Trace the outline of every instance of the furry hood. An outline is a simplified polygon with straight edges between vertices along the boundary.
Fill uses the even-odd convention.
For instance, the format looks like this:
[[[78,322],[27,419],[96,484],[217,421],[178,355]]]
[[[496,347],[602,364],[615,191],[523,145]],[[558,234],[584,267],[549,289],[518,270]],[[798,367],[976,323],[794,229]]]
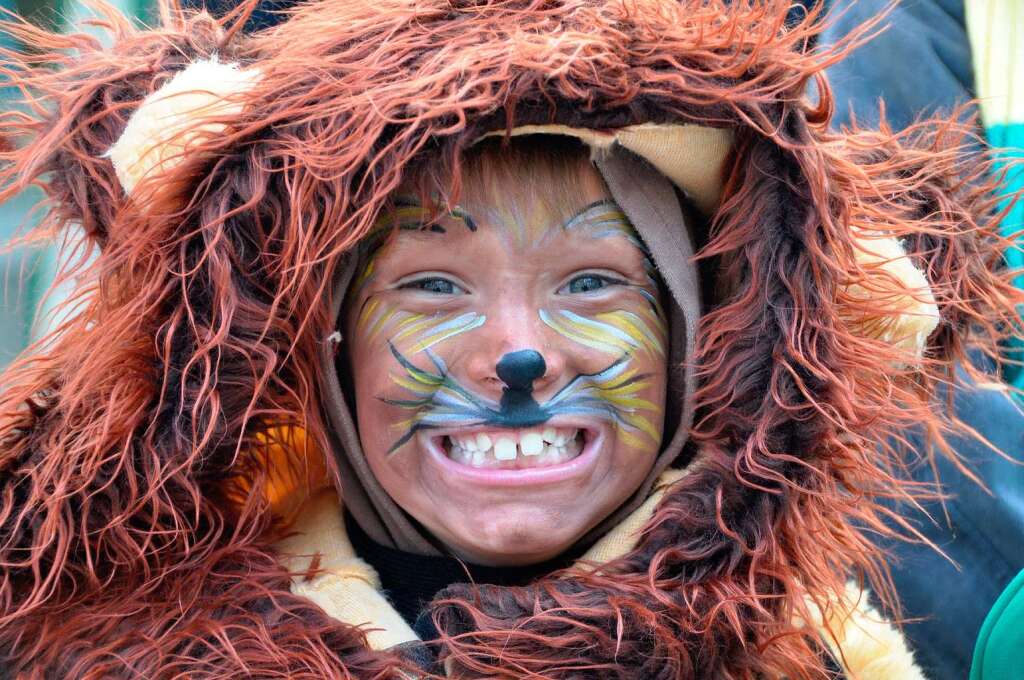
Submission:
[[[278,27],[243,36],[243,11],[221,22],[164,8],[161,27],[143,31],[104,9],[113,47],[84,35],[58,36],[15,22],[4,28],[33,49],[9,56],[3,72],[25,91],[29,105],[4,114],[0,200],[35,182],[48,192],[42,233],[78,224],[102,254],[78,268],[78,312],[3,375],[0,419],[0,651],[12,673],[53,677],[128,676],[387,677],[409,664],[393,651],[370,649],[364,631],[336,620],[294,593],[273,548],[272,516],[264,490],[274,478],[341,474],[329,451],[318,358],[332,330],[332,283],[408,169],[457,171],[460,151],[485,134],[538,125],[589,131],[605,139],[633,126],[665,125],[727,131],[729,150],[700,176],[716,179],[697,253],[715,273],[714,300],[696,335],[693,441],[700,447],[700,465],[667,488],[633,546],[596,570],[575,567],[522,588],[451,587],[432,604],[439,658],[473,676],[673,678],[828,677],[820,659],[839,631],[815,632],[798,622],[829,619],[849,577],[873,579],[886,594],[883,561],[866,534],[891,532],[878,497],[910,497],[915,490],[899,481],[908,458],[898,445],[906,428],[922,425],[938,448],[957,423],[931,401],[932,388],[962,360],[967,341],[990,352],[1015,322],[1019,295],[996,270],[1002,249],[986,163],[962,160],[963,130],[952,122],[923,123],[905,133],[827,130],[832,101],[820,72],[841,53],[807,51],[817,17],[786,26],[787,3],[642,0],[378,0],[322,0],[301,5]],[[209,111],[201,134],[176,134],[177,148],[125,188],[110,155],[142,101],[195,61],[214,60],[261,73]],[[901,325],[934,302],[940,320],[927,338]],[[694,151],[678,139],[666,153],[687,158]],[[811,80],[819,82],[816,101],[805,96]]]

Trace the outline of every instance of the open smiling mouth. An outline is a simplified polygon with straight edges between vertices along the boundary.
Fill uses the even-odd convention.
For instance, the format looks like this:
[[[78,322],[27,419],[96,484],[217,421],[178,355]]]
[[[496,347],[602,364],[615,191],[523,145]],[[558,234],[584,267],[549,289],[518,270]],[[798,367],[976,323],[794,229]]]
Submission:
[[[476,430],[440,435],[433,438],[434,442],[449,459],[461,465],[482,469],[523,469],[555,466],[575,459],[585,450],[586,444],[595,438],[596,433],[584,428],[544,426],[546,427],[511,430]]]

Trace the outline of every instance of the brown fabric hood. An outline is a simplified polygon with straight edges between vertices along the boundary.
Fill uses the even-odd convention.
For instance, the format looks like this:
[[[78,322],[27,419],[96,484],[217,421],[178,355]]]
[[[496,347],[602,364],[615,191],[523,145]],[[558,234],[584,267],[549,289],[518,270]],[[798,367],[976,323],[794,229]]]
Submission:
[[[615,143],[595,152],[595,162],[611,192],[650,251],[669,293],[669,371],[663,444],[655,463],[636,492],[620,507],[580,539],[586,545],[617,524],[644,501],[658,476],[682,453],[693,418],[694,371],[692,363],[700,310],[700,288],[690,223],[696,217],[685,218],[681,197],[670,181],[645,160]],[[339,357],[344,350],[344,339],[339,331],[323,347],[320,370],[326,381],[325,407],[331,427],[331,439],[341,472],[341,493],[345,506],[368,534],[379,544],[421,554],[438,554],[437,544],[391,499],[374,476],[362,450],[353,412],[349,407],[339,375]],[[334,286],[333,327],[340,328],[339,315],[357,264],[354,256],[340,272]]]

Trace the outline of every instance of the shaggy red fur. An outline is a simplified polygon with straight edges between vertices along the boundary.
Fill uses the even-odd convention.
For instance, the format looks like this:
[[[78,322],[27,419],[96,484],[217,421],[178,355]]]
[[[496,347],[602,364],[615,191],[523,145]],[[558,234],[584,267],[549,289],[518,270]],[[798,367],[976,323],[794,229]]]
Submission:
[[[959,425],[930,395],[970,344],[990,353],[1015,326],[1019,296],[999,270],[1001,248],[987,164],[962,156],[966,131],[951,121],[926,122],[907,132],[827,132],[832,99],[820,73],[844,51],[808,52],[817,17],[786,28],[787,2],[612,0],[320,0],[299,7],[285,24],[252,37],[210,18],[163,7],[161,27],[140,31],[110,8],[101,10],[114,47],[84,35],[60,36],[12,20],[4,28],[28,47],[23,53],[4,52],[0,72],[23,91],[27,105],[4,115],[0,200],[38,183],[48,196],[41,234],[78,224],[103,254],[74,268],[80,310],[3,374],[0,411],[0,664],[23,677],[397,677],[398,656],[367,650],[362,632],[338,623],[288,590],[288,578],[271,553],[267,505],[253,492],[240,511],[224,500],[224,481],[242,469],[259,476],[268,426],[296,425],[328,451],[316,355],[329,328],[330,281],[407,171],[458,176],[459,151],[484,131],[530,122],[607,128],[642,122],[688,122],[733,128],[736,140],[721,206],[710,222],[701,256],[714,263],[719,294],[699,333],[698,467],[666,495],[634,552],[594,573],[566,570],[525,588],[451,587],[432,605],[440,656],[475,677],[824,678],[819,635],[798,625],[809,601],[828,602],[851,574],[869,576],[886,593],[883,563],[867,535],[891,533],[878,499],[922,492],[899,480],[910,457],[894,442],[918,425],[938,444]],[[208,140],[169,175],[125,197],[105,156],[139,101],[191,61],[212,55],[260,67],[265,75],[225,134]],[[853,257],[854,226],[901,238],[932,284],[943,318],[920,367],[901,369],[896,349],[860,334],[850,320],[866,302],[844,292],[858,281],[881,296],[904,292]],[[817,102],[804,96],[812,78],[821,86]]]

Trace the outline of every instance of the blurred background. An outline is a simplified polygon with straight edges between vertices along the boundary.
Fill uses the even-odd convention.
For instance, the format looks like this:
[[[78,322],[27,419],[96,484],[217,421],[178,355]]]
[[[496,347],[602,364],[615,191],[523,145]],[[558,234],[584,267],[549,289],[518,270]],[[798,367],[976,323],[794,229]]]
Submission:
[[[33,340],[43,335],[52,322],[50,311],[61,297],[61,290],[46,296],[57,272],[59,243],[23,243],[21,238],[33,222],[32,206],[42,197],[40,192],[27,192],[16,199],[0,205],[0,370]],[[47,28],[66,30],[89,18],[91,12],[77,0],[0,0],[0,7],[6,12],[13,12]],[[142,22],[149,23],[156,3],[150,0],[107,0],[113,5]],[[8,109],[17,96],[0,75],[0,107]],[[0,47],[18,48],[6,33],[0,31]]]

